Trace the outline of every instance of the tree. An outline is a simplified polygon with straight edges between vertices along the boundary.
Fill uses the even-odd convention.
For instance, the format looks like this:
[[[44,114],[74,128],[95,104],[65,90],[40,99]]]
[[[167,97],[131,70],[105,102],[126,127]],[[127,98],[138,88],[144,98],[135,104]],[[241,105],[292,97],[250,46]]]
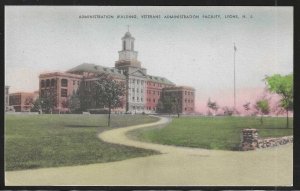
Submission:
[[[250,109],[250,102],[248,102],[243,105],[243,106],[246,112],[247,112],[247,114]]]
[[[31,112],[39,112],[42,108],[41,103],[41,99],[39,98],[37,99],[32,103]]]
[[[261,118],[260,121],[262,125],[263,123],[263,115],[269,114],[270,111],[269,100],[265,98],[261,98],[263,99],[258,100],[255,105],[255,107],[258,112],[259,113],[261,114]]]
[[[56,100],[56,95],[57,95],[55,91],[51,90],[46,90],[39,98],[32,102],[31,106],[31,111],[36,112],[40,112],[41,114],[44,110],[47,113],[52,113],[52,112],[54,108],[57,104]]]
[[[26,110],[30,110],[31,112],[31,107],[32,107],[34,100],[33,102],[33,97],[30,97],[30,96],[26,98],[24,104],[25,104],[25,108]]]
[[[95,86],[94,87],[93,92],[94,90],[94,98],[97,104],[101,105],[104,107],[108,108],[108,126],[110,126],[111,114],[111,109],[113,109],[117,107],[121,107],[123,102],[122,103],[122,98],[125,94],[125,86],[124,82],[120,81],[118,81],[108,74],[104,73],[97,75],[97,79],[93,82]]]
[[[43,112],[43,110],[47,113],[51,113],[51,115],[54,108],[55,108],[57,104],[57,100],[56,98],[57,96],[56,91],[50,90],[46,90],[44,95],[41,96],[40,101],[41,106],[42,110]]]
[[[164,113],[168,113],[170,115],[172,113],[176,113],[178,118],[180,117],[180,101],[181,101],[179,96],[179,92],[170,92],[172,93],[167,92],[169,93],[164,93],[161,97],[158,103],[158,112]]]
[[[68,105],[71,112],[74,113],[79,112],[81,108],[80,99],[77,93],[72,95],[71,95],[68,100]]]
[[[224,112],[224,115],[228,116],[232,116],[234,112],[234,108],[231,108],[226,106],[222,108]]]
[[[208,108],[213,110],[216,116],[217,110],[218,112],[219,107],[216,102],[212,102],[210,99],[210,97],[207,103],[207,106]]]
[[[84,78],[80,83],[78,90],[78,96],[80,104],[80,111],[87,111],[88,108],[91,108],[91,103],[94,102],[93,93],[91,89],[90,85]]]
[[[276,74],[272,76],[267,76],[265,79],[267,86],[268,90],[272,93],[276,93],[277,94],[281,97],[280,102],[280,107],[282,107],[286,112],[286,125],[287,129],[289,125],[289,121],[288,119],[289,115],[289,111],[292,111],[293,109],[293,74],[291,74],[283,76],[279,74]]]

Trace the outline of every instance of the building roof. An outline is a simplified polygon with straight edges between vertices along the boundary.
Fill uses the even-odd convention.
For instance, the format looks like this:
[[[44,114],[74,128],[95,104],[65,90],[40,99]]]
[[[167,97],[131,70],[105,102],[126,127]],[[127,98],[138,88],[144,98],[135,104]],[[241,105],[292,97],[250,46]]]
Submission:
[[[9,95],[34,95],[34,93],[32,92],[16,92],[12,93],[9,93]]]
[[[122,71],[116,68],[112,68],[98,65],[90,63],[83,63],[67,71],[68,73],[79,72],[84,72],[99,73],[106,73],[111,75],[118,76],[123,78],[125,77]]]
[[[188,86],[173,86],[175,87],[169,87],[164,89],[167,90],[189,90],[192,91],[190,90],[195,91],[195,88]]]
[[[82,78],[82,76],[80,75],[70,73],[56,72],[46,72],[48,73],[43,73],[39,75],[39,78],[43,78],[56,77],[58,76],[63,77],[78,78]]]
[[[161,83],[173,85],[176,85],[174,83],[167,79],[163,77],[157,76],[147,75],[147,80],[150,81]]]

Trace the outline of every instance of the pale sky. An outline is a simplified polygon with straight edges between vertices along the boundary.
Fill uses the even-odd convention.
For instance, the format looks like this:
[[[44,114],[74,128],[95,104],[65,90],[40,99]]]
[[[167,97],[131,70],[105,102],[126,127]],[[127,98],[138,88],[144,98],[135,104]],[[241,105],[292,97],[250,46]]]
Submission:
[[[138,58],[149,75],[164,76],[178,85],[187,85],[196,88],[196,102],[198,109],[204,107],[209,97],[224,105],[233,105],[233,42],[237,46],[236,59],[236,72],[237,102],[239,106],[247,100],[256,99],[265,85],[262,80],[265,75],[280,74],[288,74],[293,72],[293,7],[120,7],[62,6],[58,7],[48,6],[5,6],[5,84],[11,86],[10,92],[24,91],[28,92],[38,90],[38,75],[43,72],[64,71],[83,63],[93,63],[109,67],[113,67],[118,58],[118,52],[121,48],[121,39],[127,30],[127,25],[130,25],[130,32],[135,38],[135,49],[138,53]],[[165,19],[164,15],[199,15],[200,19]],[[96,15],[113,15],[115,19],[91,18],[79,19],[80,15]],[[160,15],[161,19],[144,19],[140,17],[147,14]],[[117,15],[136,15],[137,19],[116,19]],[[220,15],[220,18],[202,18],[202,14],[209,15]],[[238,19],[224,17],[229,14],[238,15]],[[241,18],[244,14],[248,18]]]

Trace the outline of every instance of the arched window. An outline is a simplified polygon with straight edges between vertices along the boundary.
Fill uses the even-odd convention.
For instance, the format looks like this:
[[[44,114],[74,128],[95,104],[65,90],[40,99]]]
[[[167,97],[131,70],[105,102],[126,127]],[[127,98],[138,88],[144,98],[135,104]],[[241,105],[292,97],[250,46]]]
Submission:
[[[46,87],[49,87],[50,85],[50,80],[48,78],[46,81]]]
[[[63,87],[67,87],[68,85],[68,80],[66,79],[61,79],[61,86]]]
[[[43,79],[41,82],[41,86],[42,88],[45,87],[45,81]]]

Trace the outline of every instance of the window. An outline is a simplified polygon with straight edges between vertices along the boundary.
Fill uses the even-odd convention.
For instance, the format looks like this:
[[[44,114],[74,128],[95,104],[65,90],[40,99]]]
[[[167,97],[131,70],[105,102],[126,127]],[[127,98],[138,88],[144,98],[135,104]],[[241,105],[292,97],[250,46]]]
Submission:
[[[56,83],[55,79],[51,79],[51,86],[55,86],[55,81]]]
[[[67,89],[61,89],[61,97],[67,97]]]
[[[46,81],[46,87],[49,87],[50,85],[50,80],[48,78]]]
[[[80,82],[78,81],[77,81],[77,82],[78,87]]]
[[[67,87],[68,85],[68,80],[66,79],[62,79],[61,82],[61,86],[63,87]]]
[[[75,85],[75,80],[73,80],[73,85]]]
[[[188,95],[190,95],[190,92],[188,92]]]
[[[141,102],[143,102],[143,98],[141,98]]]
[[[41,86],[42,88],[45,87],[45,81],[43,79],[41,82]]]
[[[141,93],[143,93],[143,89],[141,89]]]
[[[187,92],[185,90],[185,95],[187,95]]]
[[[187,101],[187,99],[185,99],[185,104]]]
[[[153,99],[154,104],[155,103],[155,99]]]
[[[135,92],[135,88],[132,88],[132,92]]]
[[[135,99],[135,97],[132,97],[133,102]]]
[[[185,112],[187,109],[188,108],[185,108]]]
[[[133,78],[132,83],[135,83],[135,79],[134,80]]]
[[[137,101],[139,101],[139,97],[137,97]]]
[[[139,90],[137,87],[137,92],[138,94]]]
[[[137,80],[137,84],[139,84],[139,80]]]
[[[141,79],[141,85],[145,84],[144,83],[143,79],[142,81]]]
[[[125,50],[126,45],[124,40],[123,42],[123,50]]]

